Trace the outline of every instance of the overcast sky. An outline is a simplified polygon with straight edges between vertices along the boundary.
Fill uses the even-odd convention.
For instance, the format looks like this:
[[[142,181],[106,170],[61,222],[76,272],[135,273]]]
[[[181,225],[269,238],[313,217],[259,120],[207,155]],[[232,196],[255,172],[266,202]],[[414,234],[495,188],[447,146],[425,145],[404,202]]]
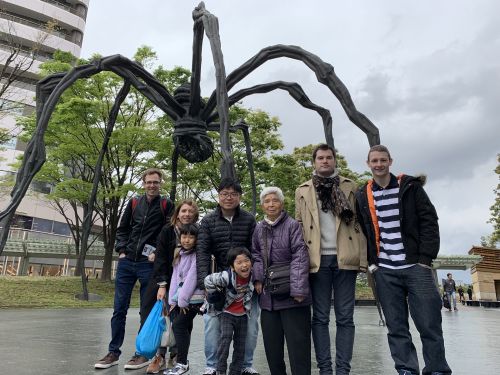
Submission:
[[[492,0],[391,1],[387,0],[319,1],[280,1],[256,0],[209,1],[205,2],[207,9],[219,18],[220,33],[227,75],[265,46],[277,44],[297,44],[333,65],[338,76],[347,86],[356,105],[380,130],[382,144],[387,145],[392,152],[394,173],[425,174],[429,177],[426,189],[438,211],[442,237],[441,254],[464,254],[493,229],[486,223],[498,178],[493,172],[500,147],[499,107],[500,103],[500,2]],[[192,11],[199,1],[143,0],[121,0],[118,7],[115,1],[91,0],[83,44],[82,58],[97,52],[103,55],[121,54],[131,58],[139,45],[150,45],[157,53],[161,64],[168,68],[176,66],[191,67],[192,41]],[[331,110],[334,118],[335,145],[346,157],[352,169],[359,171],[366,170],[365,162],[368,142],[364,134],[349,121],[336,99],[304,64],[283,58],[267,63],[236,86],[233,90],[275,80],[296,81],[302,86],[312,101]],[[324,141],[321,121],[317,114],[303,108],[283,91],[271,94],[257,95],[243,102],[245,106],[266,111],[280,119],[286,152],[296,147]],[[213,63],[208,43],[205,38],[202,74],[202,96],[209,96],[215,87]]]

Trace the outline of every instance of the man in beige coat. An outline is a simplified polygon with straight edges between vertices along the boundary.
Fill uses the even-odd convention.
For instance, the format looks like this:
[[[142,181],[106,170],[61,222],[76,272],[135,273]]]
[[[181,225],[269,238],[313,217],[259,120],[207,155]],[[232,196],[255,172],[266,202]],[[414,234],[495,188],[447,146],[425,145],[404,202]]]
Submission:
[[[314,170],[312,179],[299,186],[296,190],[296,219],[302,224],[305,241],[309,248],[310,260],[310,283],[313,301],[312,333],[318,367],[321,375],[333,374],[330,344],[329,326],[332,291],[334,296],[333,301],[336,320],[336,357],[335,362],[336,374],[349,374],[353,348],[355,329],[353,319],[355,296],[355,284],[357,272],[367,270],[366,240],[355,217],[355,202],[354,197],[357,187],[353,181],[338,175],[334,149],[324,143],[315,148],[312,155]]]

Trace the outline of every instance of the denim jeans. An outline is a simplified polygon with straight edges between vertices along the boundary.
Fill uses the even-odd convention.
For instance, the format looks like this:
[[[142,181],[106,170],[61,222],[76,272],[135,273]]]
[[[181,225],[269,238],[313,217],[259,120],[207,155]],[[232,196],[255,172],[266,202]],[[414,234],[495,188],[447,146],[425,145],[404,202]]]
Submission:
[[[317,364],[321,374],[333,374],[329,328],[332,293],[333,289],[333,301],[336,323],[336,337],[335,341],[336,357],[335,362],[336,374],[349,374],[354,342],[355,328],[353,319],[355,299],[355,283],[357,271],[338,269],[337,255],[322,255],[318,272],[310,274],[310,283],[313,303],[312,334]]]
[[[109,352],[115,353],[118,357],[121,353],[121,347],[123,343],[125,333],[126,317],[130,302],[132,291],[138,279],[140,283],[140,293],[142,302],[153,268],[153,263],[146,260],[136,262],[125,257],[119,259],[116,273],[115,284],[114,307],[113,315],[111,319],[111,334],[112,338],[108,348]]]
[[[446,292],[447,296],[450,303],[450,308],[452,308],[452,301],[453,303],[453,309],[456,309],[456,296],[455,291],[450,291],[452,292]]]
[[[205,314],[204,317],[204,330],[206,366],[215,369],[217,368],[217,351],[219,346],[220,334],[221,336],[219,317],[215,315]],[[260,308],[258,301],[257,294],[255,293],[252,299],[252,304],[250,314],[248,318],[247,332],[245,344],[245,354],[243,368],[252,367],[253,360],[253,356],[257,341],[259,326],[258,322],[260,313]]]
[[[425,365],[422,374],[431,374],[435,373],[452,374],[445,358],[445,350],[441,322],[441,299],[432,274],[432,270],[418,265],[408,268],[396,270],[380,267],[374,274],[377,292],[386,320],[388,331],[388,340],[391,353],[397,371],[401,374],[405,370],[412,373],[419,374],[419,367],[417,353],[409,329],[409,312],[421,337]]]

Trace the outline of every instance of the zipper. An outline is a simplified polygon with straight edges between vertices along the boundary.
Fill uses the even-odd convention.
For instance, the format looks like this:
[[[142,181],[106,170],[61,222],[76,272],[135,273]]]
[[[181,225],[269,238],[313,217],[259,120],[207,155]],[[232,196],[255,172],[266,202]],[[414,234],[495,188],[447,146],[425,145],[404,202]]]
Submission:
[[[148,217],[150,208],[152,202],[148,202],[147,199],[148,198],[144,198],[146,199],[147,206],[148,205],[146,213],[143,218],[142,222],[141,229],[139,237],[137,244],[135,255],[135,260],[137,263],[138,258],[139,248],[142,238],[143,231],[147,217]]]

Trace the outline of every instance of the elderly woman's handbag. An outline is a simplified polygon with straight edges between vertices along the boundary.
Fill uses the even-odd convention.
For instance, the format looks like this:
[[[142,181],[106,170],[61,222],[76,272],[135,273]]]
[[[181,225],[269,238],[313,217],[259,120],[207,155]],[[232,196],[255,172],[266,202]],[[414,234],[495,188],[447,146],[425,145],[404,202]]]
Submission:
[[[264,237],[264,241],[265,253],[263,257],[265,269],[265,273],[264,290],[277,298],[288,298],[290,295],[290,262],[279,262],[268,265],[269,261],[269,254],[267,240],[267,230],[264,229],[265,236]]]

